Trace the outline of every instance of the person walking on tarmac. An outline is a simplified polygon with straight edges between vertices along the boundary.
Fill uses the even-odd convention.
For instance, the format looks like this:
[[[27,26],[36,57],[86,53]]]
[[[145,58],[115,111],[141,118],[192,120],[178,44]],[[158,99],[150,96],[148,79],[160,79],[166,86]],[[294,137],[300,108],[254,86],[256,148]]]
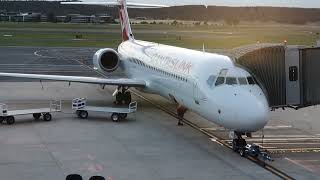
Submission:
[[[177,108],[178,122],[177,126],[178,125],[179,126],[183,126],[183,122],[182,124],[184,116],[184,115],[187,110],[188,109],[179,104]]]

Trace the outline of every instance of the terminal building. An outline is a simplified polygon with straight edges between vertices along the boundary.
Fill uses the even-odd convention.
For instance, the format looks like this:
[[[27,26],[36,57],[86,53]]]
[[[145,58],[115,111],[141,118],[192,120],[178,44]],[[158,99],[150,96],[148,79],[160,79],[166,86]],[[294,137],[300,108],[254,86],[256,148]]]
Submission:
[[[0,12],[0,21],[18,22],[40,22],[41,20],[41,13],[37,13],[29,12],[25,13],[17,12],[6,12],[2,11],[4,12]]]
[[[113,17],[106,14],[100,14],[88,16],[84,15],[77,14],[77,15],[72,14],[67,16],[70,17],[70,23],[113,23],[114,21]]]
[[[67,22],[74,23],[113,23],[115,22],[113,17],[107,14],[86,15],[76,14],[71,14],[65,15],[55,16],[52,18],[48,18],[48,16],[44,14],[31,12],[24,13],[18,12],[8,12],[5,10],[0,10],[0,21],[17,22],[47,22],[49,21],[63,23],[69,23]]]
[[[75,16],[69,16],[71,17],[69,22],[72,23],[90,23],[94,22],[94,20],[95,16],[94,16],[79,15]]]

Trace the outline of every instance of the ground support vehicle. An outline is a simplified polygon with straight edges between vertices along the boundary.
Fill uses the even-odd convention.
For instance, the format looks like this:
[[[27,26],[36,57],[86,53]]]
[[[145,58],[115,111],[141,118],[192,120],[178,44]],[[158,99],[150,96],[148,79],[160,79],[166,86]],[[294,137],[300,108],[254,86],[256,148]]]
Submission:
[[[110,113],[111,115],[111,120],[115,122],[117,122],[121,120],[126,118],[128,114],[133,113],[137,111],[137,102],[132,102],[128,105],[130,106],[121,106],[117,107],[112,106],[108,107],[94,106],[87,106],[87,100],[84,98],[74,98],[72,102],[72,109],[76,111],[75,112],[79,118],[84,119],[86,119],[88,116],[88,112],[90,111],[95,112]]]
[[[0,103],[0,121],[1,123],[5,122],[10,125],[14,124],[15,122],[15,116],[32,114],[35,120],[39,120],[42,115],[43,120],[46,121],[50,121],[52,120],[52,116],[51,113],[57,112],[61,112],[61,100],[57,101],[58,100],[53,100],[51,101],[50,102],[50,106],[46,108],[25,109],[21,110],[10,110],[8,109],[8,105],[3,103]]]

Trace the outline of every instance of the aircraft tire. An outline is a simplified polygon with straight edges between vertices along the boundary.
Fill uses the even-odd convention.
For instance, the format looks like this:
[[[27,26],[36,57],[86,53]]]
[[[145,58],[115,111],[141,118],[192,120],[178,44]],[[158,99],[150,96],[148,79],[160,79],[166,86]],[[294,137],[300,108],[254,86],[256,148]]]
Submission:
[[[0,117],[0,123],[4,123],[2,122],[6,119],[4,117]]]
[[[111,116],[111,120],[114,122],[119,122],[120,118],[118,113],[113,113]]]
[[[6,119],[7,124],[10,125],[14,124],[15,123],[15,119],[14,116],[8,116]]]
[[[39,120],[41,116],[41,113],[35,113],[34,112],[33,117],[35,120]]]
[[[43,120],[46,121],[51,121],[52,119],[52,115],[49,113],[45,113],[43,116]]]
[[[82,110],[78,112],[78,117],[82,119],[87,119],[88,115],[88,113],[89,112],[85,111]]]

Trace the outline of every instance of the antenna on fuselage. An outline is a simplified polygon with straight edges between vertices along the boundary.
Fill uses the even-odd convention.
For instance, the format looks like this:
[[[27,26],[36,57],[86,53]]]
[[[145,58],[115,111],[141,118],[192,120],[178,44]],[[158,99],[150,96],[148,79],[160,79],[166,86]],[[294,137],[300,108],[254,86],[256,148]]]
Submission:
[[[203,53],[207,52],[205,50],[205,44],[203,42]]]

